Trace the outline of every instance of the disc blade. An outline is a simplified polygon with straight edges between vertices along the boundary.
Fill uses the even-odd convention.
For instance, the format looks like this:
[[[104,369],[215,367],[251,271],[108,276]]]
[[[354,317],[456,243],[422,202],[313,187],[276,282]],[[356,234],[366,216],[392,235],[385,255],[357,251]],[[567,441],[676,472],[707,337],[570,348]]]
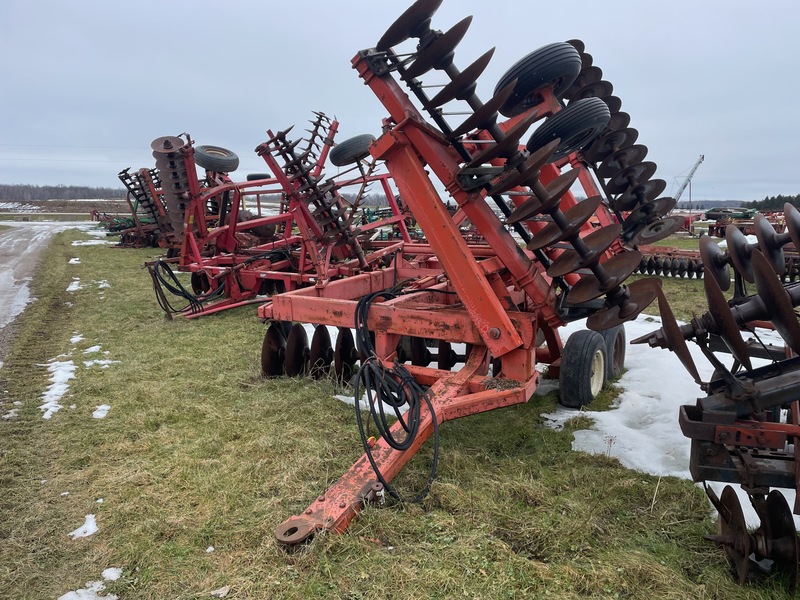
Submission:
[[[721,290],[726,291],[730,288],[731,277],[730,268],[723,250],[709,236],[704,236],[700,238],[699,248],[706,278],[710,275],[716,280]]]
[[[488,192],[488,195],[495,195],[505,193],[511,189],[525,185],[531,187],[537,179],[540,168],[547,163],[548,159],[557,148],[561,140],[557,138],[530,155],[520,166],[515,169],[502,174],[492,185]]]
[[[599,261],[601,255],[618,239],[621,229],[616,223],[599,228],[581,239],[587,250],[585,253],[580,253],[576,250],[566,250],[553,261],[547,271],[547,275],[551,277],[560,277],[591,265]]]
[[[333,357],[333,353],[330,335],[325,325],[318,325],[315,330],[311,343],[309,356],[310,372],[313,377],[320,378],[325,376],[329,369]]]
[[[278,377],[284,374],[285,351],[286,341],[282,328],[278,322],[272,322],[267,330],[262,344],[261,359],[262,374],[266,377]]]
[[[603,284],[596,275],[587,275],[581,278],[572,288],[567,295],[566,301],[573,304],[580,304],[599,297],[622,284],[639,266],[642,256],[639,251],[628,251],[616,255],[599,265],[605,272],[606,280]]]
[[[684,226],[685,222],[683,217],[676,215],[667,217],[655,221],[649,224],[636,234],[630,242],[634,246],[652,244],[671,235],[679,230]]]
[[[621,304],[610,306],[591,315],[587,320],[587,328],[597,331],[606,330],[636,318],[645,308],[655,300],[661,288],[660,280],[652,278],[636,280],[627,286],[627,297]]]
[[[430,100],[431,105],[437,107],[455,99],[465,100],[474,93],[476,86],[477,80],[489,64],[495,50],[493,47],[475,61],[454,78],[432,98]]]
[[[602,196],[594,196],[578,203],[568,209],[564,213],[564,218],[567,222],[563,226],[556,223],[551,223],[534,235],[526,247],[530,250],[538,250],[570,238],[578,234],[583,225],[592,217],[602,201]]]
[[[558,206],[561,198],[572,186],[577,179],[580,173],[580,169],[573,169],[563,173],[547,185],[547,197],[541,201],[537,196],[533,196],[517,207],[506,220],[507,224],[513,224],[522,220],[527,219],[537,214],[549,211]]]
[[[415,78],[433,69],[443,69],[452,63],[455,48],[460,43],[467,31],[472,21],[472,16],[468,16],[460,21],[450,29],[424,48],[418,52],[416,59],[406,70],[406,78]]]
[[[334,369],[337,376],[340,380],[349,381],[354,372],[354,367],[358,359],[358,355],[352,333],[349,328],[338,328],[338,332],[334,352]]]
[[[767,258],[758,250],[753,250],[751,257],[756,288],[759,296],[769,312],[769,317],[778,332],[787,344],[795,353],[800,354],[800,323],[795,313],[790,296],[776,276]]]
[[[730,350],[735,359],[749,370],[752,370],[752,364],[744,341],[730,307],[715,277],[706,276],[704,280],[704,288],[710,314],[719,328],[718,333]]]
[[[485,104],[478,109],[459,126],[452,132],[451,137],[459,137],[476,128],[483,129],[496,122],[499,108],[504,104],[512,94],[518,80],[514,80],[504,88],[498,92]]]
[[[621,212],[626,212],[635,209],[637,205],[650,202],[658,197],[663,192],[666,187],[666,182],[661,179],[653,179],[629,188],[611,203],[613,208]]]
[[[648,149],[645,145],[639,144],[636,144],[620,149],[609,156],[597,167],[597,173],[600,177],[609,178],[628,166],[642,162],[648,153]]]
[[[441,4],[443,0],[418,0],[405,11],[387,30],[375,46],[377,50],[384,51],[412,37],[418,37],[430,28],[430,20]]]
[[[302,324],[296,323],[291,328],[286,342],[285,357],[285,370],[287,376],[294,377],[299,376],[305,373],[309,354],[307,334]]]

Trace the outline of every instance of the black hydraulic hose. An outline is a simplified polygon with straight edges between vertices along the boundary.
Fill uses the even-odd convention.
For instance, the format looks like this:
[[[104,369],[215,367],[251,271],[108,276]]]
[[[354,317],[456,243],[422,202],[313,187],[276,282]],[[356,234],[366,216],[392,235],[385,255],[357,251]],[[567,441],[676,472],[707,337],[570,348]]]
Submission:
[[[362,391],[366,394],[369,410],[367,421],[372,420],[381,436],[392,449],[402,452],[411,448],[418,434],[421,418],[421,410],[423,400],[430,413],[433,425],[433,460],[427,483],[421,491],[407,501],[420,502],[428,493],[438,469],[439,443],[438,424],[433,406],[428,394],[416,381],[410,373],[402,364],[396,363],[389,369],[377,358],[368,327],[367,320],[370,306],[376,299],[391,299],[397,296],[396,289],[368,294],[358,302],[355,314],[356,341],[359,352],[368,358],[363,360],[358,372],[355,385],[355,408],[360,437],[366,454],[378,479],[388,493],[399,501],[406,501],[389,483],[382,474],[372,454],[365,421],[360,404]],[[401,440],[391,432],[391,416],[397,419],[405,433]],[[388,415],[385,406],[390,407],[393,415]],[[405,414],[402,409],[407,406]]]

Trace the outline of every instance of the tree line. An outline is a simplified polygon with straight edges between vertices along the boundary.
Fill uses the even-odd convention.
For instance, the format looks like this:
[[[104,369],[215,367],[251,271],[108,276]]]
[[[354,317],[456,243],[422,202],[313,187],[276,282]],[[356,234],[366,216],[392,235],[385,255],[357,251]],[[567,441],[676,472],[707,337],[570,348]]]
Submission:
[[[119,188],[55,185],[57,186],[43,186],[23,184],[0,184],[0,200],[7,201],[29,201],[54,200],[99,199],[125,198],[126,190]]]
[[[758,210],[769,210],[782,211],[785,203],[789,203],[800,209],[800,194],[790,196],[785,195],[769,196],[760,201],[754,201],[749,203],[745,203],[745,206],[749,208],[754,208]]]

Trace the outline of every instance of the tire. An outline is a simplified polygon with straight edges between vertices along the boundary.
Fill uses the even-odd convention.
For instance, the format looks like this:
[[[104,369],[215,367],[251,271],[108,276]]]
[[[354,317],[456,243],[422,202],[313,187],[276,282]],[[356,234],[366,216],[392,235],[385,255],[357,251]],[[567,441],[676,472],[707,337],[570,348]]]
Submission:
[[[618,325],[614,327],[598,332],[604,339],[606,346],[606,355],[608,359],[606,365],[606,382],[618,378],[622,373],[624,369],[626,350],[626,333],[623,325]]]
[[[369,147],[374,140],[375,142],[375,137],[369,134],[363,134],[346,140],[336,145],[330,152],[329,157],[332,164],[336,166],[341,167],[354,163],[364,158],[369,155]]]
[[[517,82],[511,95],[505,103],[500,107],[499,112],[506,117],[512,117],[524,112],[541,101],[539,95],[542,90],[550,85],[554,85],[554,95],[559,98],[572,84],[580,72],[582,63],[580,54],[574,46],[565,42],[560,42],[547,45],[528,54],[512,66],[500,79],[494,92],[496,94],[515,80]]]
[[[231,151],[217,146],[204,145],[198,146],[194,149],[195,163],[199,166],[207,170],[222,173],[229,173],[235,171],[239,165],[239,157]]]
[[[578,408],[588,405],[600,392],[606,383],[606,342],[600,333],[589,330],[581,330],[571,334],[564,347],[561,360],[560,375],[560,404],[572,408]]]
[[[586,146],[596,138],[608,124],[611,115],[607,105],[600,98],[586,98],[569,104],[566,109],[560,111],[545,121],[531,136],[527,144],[528,151],[534,152],[559,137],[561,141],[557,149],[550,157],[549,163],[566,156],[574,151]]]

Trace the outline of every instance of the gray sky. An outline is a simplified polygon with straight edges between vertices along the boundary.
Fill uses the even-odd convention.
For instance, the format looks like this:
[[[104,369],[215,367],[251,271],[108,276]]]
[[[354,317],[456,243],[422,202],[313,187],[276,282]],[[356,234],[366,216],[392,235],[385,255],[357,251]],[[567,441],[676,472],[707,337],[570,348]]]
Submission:
[[[312,0],[291,2],[179,0],[0,0],[0,183],[67,184],[119,187],[117,172],[125,167],[153,167],[149,144],[156,137],[188,131],[199,144],[221,145],[238,153],[242,164],[234,179],[266,168],[253,149],[267,138],[265,131],[304,125],[315,109],[340,120],[340,140],[363,133],[378,134],[385,109],[349,66],[357,50],[372,46],[412,1]],[[667,192],[674,192],[701,153],[706,156],[692,182],[692,199],[754,200],[768,195],[800,193],[800,170],[793,163],[800,137],[797,28],[800,24],[800,4],[795,0],[753,1],[611,1],[534,2],[530,0],[446,0],[433,19],[433,28],[445,30],[467,15],[474,15],[472,26],[456,52],[455,64],[462,69],[493,45],[496,55],[478,83],[478,95],[486,102],[505,71],[526,53],[551,42],[580,37],[610,82],[658,168],[656,176],[667,180]]]

